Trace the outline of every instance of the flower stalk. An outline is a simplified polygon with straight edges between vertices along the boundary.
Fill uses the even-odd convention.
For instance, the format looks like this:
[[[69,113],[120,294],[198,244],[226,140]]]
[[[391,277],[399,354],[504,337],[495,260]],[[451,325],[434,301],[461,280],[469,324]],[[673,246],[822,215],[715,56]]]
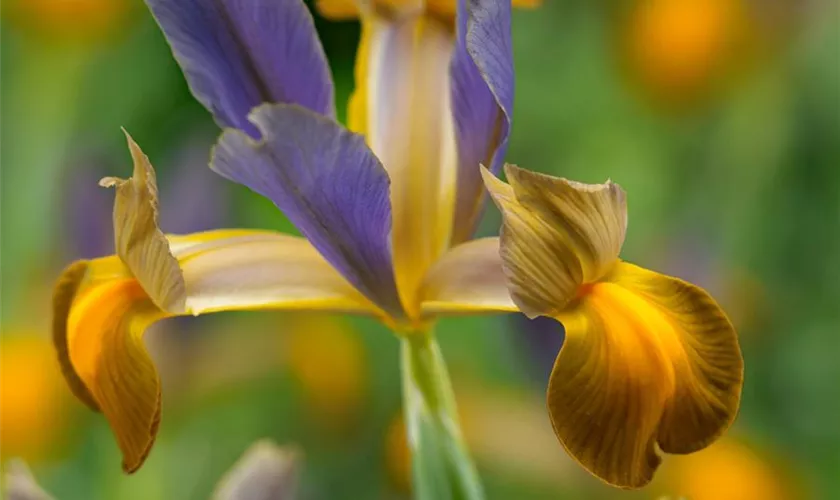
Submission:
[[[460,427],[454,395],[448,373],[441,351],[433,332],[423,332],[402,337],[401,356],[401,366],[405,417],[412,460],[413,488],[416,500],[435,500],[460,499],[479,500],[485,497],[476,468],[468,452]]]

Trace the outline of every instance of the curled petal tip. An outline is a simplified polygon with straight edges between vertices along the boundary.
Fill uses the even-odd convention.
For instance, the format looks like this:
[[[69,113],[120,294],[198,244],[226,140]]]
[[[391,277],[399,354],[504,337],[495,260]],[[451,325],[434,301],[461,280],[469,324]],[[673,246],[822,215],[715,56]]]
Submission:
[[[117,187],[123,184],[126,180],[115,177],[110,176],[101,178],[97,184],[101,187],[106,188]]]
[[[491,183],[495,180],[498,180],[494,174],[487,169],[485,165],[479,163],[479,169],[481,177],[485,184]]]
[[[158,225],[158,193],[155,172],[148,158],[126,132],[126,137],[134,164],[132,178],[124,180],[114,177],[106,177],[99,182],[102,187],[116,187],[113,217],[116,251],[152,299],[160,308],[173,313],[184,312],[186,304],[186,287],[181,269],[171,251],[167,240]]]
[[[127,474],[133,474],[139,470],[145,462],[149,455],[155,442],[160,423],[161,413],[161,399],[160,388],[158,384],[158,391],[153,415],[148,427],[148,432],[145,438],[145,443],[135,450],[123,450],[122,471]]]

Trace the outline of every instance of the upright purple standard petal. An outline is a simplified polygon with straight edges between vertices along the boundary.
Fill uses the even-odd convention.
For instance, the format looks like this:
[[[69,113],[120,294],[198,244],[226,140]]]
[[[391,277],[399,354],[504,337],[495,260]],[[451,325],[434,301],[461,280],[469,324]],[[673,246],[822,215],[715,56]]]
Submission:
[[[221,137],[214,151],[210,167],[228,179],[244,185],[273,201],[334,267],[361,292],[388,313],[401,317],[402,309],[395,285],[390,246],[391,216],[389,177],[379,161],[366,145],[363,136],[351,133],[335,122],[296,105],[275,104],[258,107],[250,116],[263,138],[258,142],[236,130],[228,130]]]
[[[511,2],[494,0],[458,0],[457,13],[457,38],[450,69],[453,114],[458,152],[457,194],[453,224],[452,245],[469,239],[473,233],[483,205],[484,189],[478,164],[483,164],[496,174],[502,165],[507,148],[513,105],[514,79],[510,27]]]
[[[210,111],[221,126],[238,128],[257,138],[257,129],[246,119],[251,110],[260,104],[277,102],[297,104],[330,117],[334,117],[334,98],[331,74],[310,13],[302,0],[146,0],[166,37],[195,97]]]

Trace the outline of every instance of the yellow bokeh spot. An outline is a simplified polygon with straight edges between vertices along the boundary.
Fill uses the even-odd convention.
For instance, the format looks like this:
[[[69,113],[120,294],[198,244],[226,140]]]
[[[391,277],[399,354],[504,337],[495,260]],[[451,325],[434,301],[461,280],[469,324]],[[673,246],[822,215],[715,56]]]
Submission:
[[[345,429],[355,422],[363,405],[366,394],[368,373],[364,348],[355,332],[342,319],[323,315],[304,315],[290,319],[289,326],[285,333],[288,337],[284,345],[290,371],[301,384],[309,411],[321,423],[337,429]]]
[[[45,335],[22,334],[12,335],[4,334],[0,343],[0,420],[2,427],[0,434],[0,446],[4,457],[19,456],[31,462],[44,458],[51,451],[67,420],[67,415],[62,413],[67,395],[51,343]]]
[[[8,0],[3,4],[3,17],[26,31],[39,37],[59,41],[96,42],[117,35],[131,17],[132,3],[126,0]]]
[[[385,441],[385,465],[388,477],[395,488],[402,492],[411,492],[411,454],[408,443],[405,423],[401,414],[398,414],[391,422],[386,432]]]
[[[672,103],[682,103],[697,100],[707,93],[712,91],[719,81],[728,77],[728,71],[737,58],[746,26],[742,0],[637,0],[630,11],[626,28],[626,37],[622,42],[630,72],[657,100]]]
[[[719,441],[705,449],[689,455],[669,457],[669,462],[663,470],[663,493],[675,498],[688,498],[692,500],[791,500],[802,497],[794,495],[784,470],[780,470],[779,466],[747,445],[731,438]]]

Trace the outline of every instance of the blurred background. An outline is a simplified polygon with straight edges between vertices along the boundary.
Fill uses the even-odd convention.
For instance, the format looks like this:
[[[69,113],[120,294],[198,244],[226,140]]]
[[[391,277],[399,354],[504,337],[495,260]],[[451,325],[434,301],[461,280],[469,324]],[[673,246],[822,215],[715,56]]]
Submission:
[[[705,451],[686,457],[668,457],[653,485],[638,493],[612,490],[586,474],[567,457],[553,436],[543,402],[547,376],[564,332],[558,324],[504,316],[441,321],[437,331],[454,380],[466,434],[491,499],[611,499],[775,500],[840,498],[840,106],[840,3],[829,0],[547,0],[536,10],[515,11],[513,27],[517,80],[513,135],[507,160],[531,169],[593,183],[611,178],[627,189],[631,223],[623,256],[630,261],[701,284],[717,297],[738,327],[747,366],[740,417],[725,438]],[[104,419],[73,399],[61,379],[50,344],[50,292],[60,270],[72,260],[112,253],[111,193],[96,186],[102,175],[129,175],[130,161],[120,127],[128,129],[157,167],[165,231],[182,232],[230,226],[294,230],[270,202],[212,173],[205,164],[218,131],[207,112],[192,98],[159,30],[140,0],[4,0],[2,7],[2,206],[2,300],[0,454],[26,459],[42,486],[60,499],[203,499],[249,444],[264,437],[302,449],[301,495],[308,499],[410,499],[408,454],[402,425],[397,340],[373,321],[301,314],[233,313],[163,322],[146,336],[163,377],[164,416],[158,441],[145,466],[132,477],[121,474],[118,450]],[[341,114],[353,85],[352,67],[360,27],[356,22],[331,22],[315,18],[332,66]],[[500,217],[493,207],[481,225],[482,235],[497,234]]]

